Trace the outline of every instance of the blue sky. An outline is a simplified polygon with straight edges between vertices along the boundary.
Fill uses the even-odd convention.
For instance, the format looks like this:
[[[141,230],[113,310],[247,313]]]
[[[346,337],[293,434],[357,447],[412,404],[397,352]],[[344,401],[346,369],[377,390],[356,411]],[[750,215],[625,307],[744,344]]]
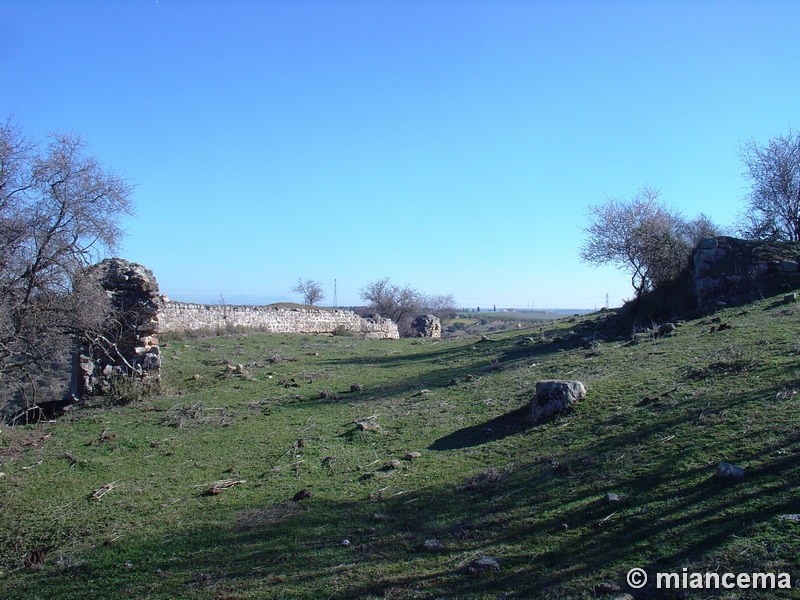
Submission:
[[[577,257],[589,206],[610,197],[630,197],[645,183],[661,189],[663,200],[689,217],[703,211],[721,225],[733,225],[747,189],[737,153],[742,140],[764,141],[800,125],[800,55],[796,49],[800,10],[798,2],[485,2],[377,1],[272,2],[143,0],[115,2],[0,0],[0,116],[12,115],[29,135],[40,140],[53,131],[75,131],[88,142],[90,152],[133,183],[138,216],[125,222],[128,234],[120,255],[153,269],[163,292],[178,300],[264,303],[300,299],[289,291],[299,277],[320,280],[332,305],[335,279],[338,305],[360,304],[359,289],[384,276],[431,294],[452,293],[462,306],[600,308],[608,292],[612,306],[633,295],[627,274],[612,267],[592,268]]]

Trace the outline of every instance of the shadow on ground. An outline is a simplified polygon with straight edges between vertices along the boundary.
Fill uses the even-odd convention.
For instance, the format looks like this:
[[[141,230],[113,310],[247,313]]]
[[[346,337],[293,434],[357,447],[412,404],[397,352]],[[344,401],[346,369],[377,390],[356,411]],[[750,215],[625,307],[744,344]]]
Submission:
[[[609,580],[623,583],[626,569],[636,566],[652,571],[679,571],[684,562],[725,547],[732,538],[747,536],[756,527],[779,527],[781,513],[800,511],[796,499],[787,504],[800,463],[800,452],[778,457],[766,455],[746,457],[763,463],[745,482],[727,485],[705,468],[688,469],[665,476],[662,463],[616,483],[632,492],[631,499],[613,508],[579,473],[554,472],[548,463],[530,463],[488,479],[474,477],[428,488],[421,502],[409,504],[407,495],[385,500],[283,502],[263,507],[252,489],[251,509],[232,511],[217,525],[198,530],[172,529],[159,539],[123,539],[108,547],[100,546],[75,563],[54,558],[41,568],[5,575],[4,592],[8,598],[55,597],[66,599],[191,597],[200,599],[271,597],[358,599],[367,598],[462,598],[466,597],[561,598],[587,597],[591,584]],[[500,570],[477,571],[469,566],[478,557],[498,558]],[[423,544],[432,537],[442,542],[443,550],[426,551]],[[636,598],[665,598],[648,589],[637,592]],[[642,564],[641,545],[647,545],[651,564]],[[563,490],[580,486],[565,506]],[[599,474],[596,468],[586,467],[593,478]],[[521,549],[521,541],[528,540],[526,551]]]
[[[502,439],[519,433],[527,429],[531,426],[527,419],[530,408],[525,406],[480,424],[460,429],[437,440],[427,449],[441,451],[458,449],[477,446],[485,443]]]

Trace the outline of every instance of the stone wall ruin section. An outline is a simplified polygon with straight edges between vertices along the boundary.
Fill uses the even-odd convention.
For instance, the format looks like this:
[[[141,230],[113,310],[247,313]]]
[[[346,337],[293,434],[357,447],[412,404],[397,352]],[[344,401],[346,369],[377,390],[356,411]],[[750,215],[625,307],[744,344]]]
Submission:
[[[294,306],[243,306],[211,305],[171,302],[159,293],[158,283],[152,272],[144,266],[117,258],[109,258],[89,268],[89,274],[96,279],[108,297],[110,313],[101,332],[86,332],[76,338],[69,395],[73,398],[107,394],[131,382],[152,389],[160,383],[161,355],[156,334],[164,332],[201,331],[215,332],[261,331],[273,333],[330,334],[337,332],[373,339],[399,339],[398,327],[392,320],[376,316],[362,317],[349,310]]]
[[[792,290],[800,286],[800,244],[789,242],[773,242],[745,240],[724,236],[701,239],[693,253],[692,260],[694,289],[698,309],[716,308],[728,305],[736,305],[762,297]]]
[[[416,316],[412,322],[411,327],[415,334],[415,337],[432,338],[441,338],[441,323],[439,318],[434,315],[428,314]]]
[[[364,318],[349,310],[301,307],[266,306],[210,305],[168,301],[162,303],[158,315],[160,331],[167,332],[197,331],[201,330],[219,332],[253,330],[274,333],[330,334],[339,329],[365,338],[382,339],[399,339],[398,326],[391,320],[375,316]]]
[[[158,315],[160,304],[158,284],[152,272],[141,265],[117,258],[110,258],[90,267],[88,274],[97,280],[108,296],[110,312],[101,333],[87,333],[77,337],[73,361],[70,394],[73,398],[106,394],[112,391],[113,386],[127,380],[134,380],[145,386],[154,387],[159,384],[161,360],[157,338],[152,335],[158,331]]]

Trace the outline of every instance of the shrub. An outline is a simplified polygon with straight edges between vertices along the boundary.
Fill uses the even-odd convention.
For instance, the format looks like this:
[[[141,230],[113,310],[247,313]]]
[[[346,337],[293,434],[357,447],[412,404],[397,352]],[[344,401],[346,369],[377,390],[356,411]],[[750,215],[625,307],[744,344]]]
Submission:
[[[354,332],[343,325],[338,325],[333,329],[332,334],[334,336],[348,337],[352,337],[355,335]]]

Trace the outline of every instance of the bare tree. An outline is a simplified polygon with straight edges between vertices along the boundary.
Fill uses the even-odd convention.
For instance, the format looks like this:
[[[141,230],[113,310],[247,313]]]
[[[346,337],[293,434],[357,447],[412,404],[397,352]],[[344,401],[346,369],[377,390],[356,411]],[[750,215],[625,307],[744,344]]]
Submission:
[[[741,228],[742,232],[746,237],[782,241],[800,241],[800,132],[790,128],[786,136],[771,137],[767,145],[763,147],[753,140],[742,143],[739,154],[745,169],[744,176],[750,180],[751,186]]]
[[[361,298],[368,302],[369,309],[383,317],[392,319],[398,326],[401,336],[412,334],[411,322],[415,316],[426,313],[430,313],[443,318],[456,314],[455,301],[452,295],[439,295],[429,296],[421,293],[407,285],[401,287],[392,283],[386,278],[371,283],[361,290]]]
[[[101,326],[107,314],[107,298],[97,283],[85,275],[85,268],[100,257],[104,251],[114,251],[123,233],[119,223],[122,215],[134,213],[130,199],[132,188],[113,172],[103,169],[96,159],[85,154],[85,143],[74,134],[52,135],[44,148],[26,138],[15,124],[8,120],[0,128],[0,381],[6,388],[13,383],[31,404],[35,399],[35,375],[52,369],[70,348],[73,334]]]
[[[403,287],[390,283],[390,279],[386,278],[381,280],[369,283],[361,292],[361,298],[369,303],[369,308],[383,317],[393,320],[401,330],[401,336],[403,333],[403,327],[407,327],[412,317],[421,312],[421,301],[420,294],[407,285]]]
[[[688,223],[678,213],[670,211],[660,201],[660,191],[644,185],[630,200],[609,198],[601,205],[590,206],[591,223],[584,231],[588,236],[579,253],[583,261],[595,265],[614,264],[630,273],[632,285],[636,293],[637,298],[654,287],[675,277],[685,265],[698,236],[706,236],[716,229],[707,217],[703,215]]]
[[[709,238],[718,236],[723,234],[722,229],[703,213],[701,213],[694,219],[685,223],[684,233],[685,237],[690,241],[692,247],[696,247],[702,238]]]
[[[313,305],[323,300],[325,297],[321,284],[317,281],[311,279],[307,279],[304,281],[299,278],[297,284],[290,291],[303,295],[304,304]]]
[[[458,311],[456,307],[455,299],[451,293],[446,295],[434,295],[432,296],[422,295],[422,306],[425,311],[433,314],[440,318],[451,318],[455,317]]]

